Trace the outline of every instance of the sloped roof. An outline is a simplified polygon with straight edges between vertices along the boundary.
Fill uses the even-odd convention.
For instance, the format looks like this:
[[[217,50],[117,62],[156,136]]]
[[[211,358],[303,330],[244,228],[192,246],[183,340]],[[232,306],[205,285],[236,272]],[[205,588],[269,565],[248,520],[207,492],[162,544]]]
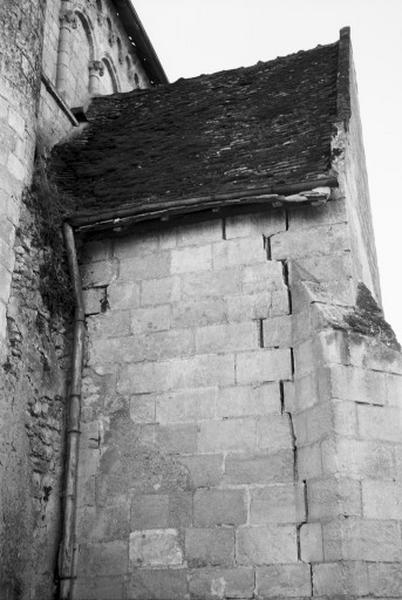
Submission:
[[[217,194],[250,192],[260,190],[273,191],[279,187],[295,184],[308,189],[331,176],[331,141],[334,131],[334,123],[339,121],[339,82],[343,82],[338,67],[347,59],[340,57],[341,42],[319,47],[248,67],[201,76],[150,89],[94,98],[86,114],[88,123],[80,134],[57,146],[53,151],[52,166],[60,189],[74,200],[74,215],[95,215],[101,211],[144,210],[180,202],[192,197],[209,197]]]

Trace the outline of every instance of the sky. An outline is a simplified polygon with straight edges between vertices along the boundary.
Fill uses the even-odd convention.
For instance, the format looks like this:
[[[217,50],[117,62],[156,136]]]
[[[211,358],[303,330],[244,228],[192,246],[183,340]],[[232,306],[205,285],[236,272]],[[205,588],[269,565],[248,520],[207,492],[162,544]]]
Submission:
[[[359,92],[360,105],[369,181],[371,202],[385,316],[402,342],[402,210],[402,171],[401,167],[402,121],[402,0],[134,0],[134,5],[152,42],[170,81],[216,71],[250,65],[301,50],[337,41],[341,27],[350,25]]]

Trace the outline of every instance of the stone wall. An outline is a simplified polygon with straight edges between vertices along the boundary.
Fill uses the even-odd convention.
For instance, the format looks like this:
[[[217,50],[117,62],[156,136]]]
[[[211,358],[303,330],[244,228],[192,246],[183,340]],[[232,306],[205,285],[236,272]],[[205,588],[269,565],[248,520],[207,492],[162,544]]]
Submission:
[[[48,142],[53,144],[68,134],[72,126],[77,125],[68,109],[85,105],[93,94],[109,94],[117,92],[126,92],[139,87],[144,88],[149,86],[149,81],[137,56],[135,49],[122,24],[111,0],[90,1],[84,0],[56,0],[47,3],[45,19],[42,64],[43,73],[47,83],[42,82],[40,98],[40,125]]]
[[[372,524],[361,497],[363,488],[377,485],[364,482],[366,461],[375,468],[377,447],[392,454],[400,450],[385,448],[381,435],[376,442],[367,438],[356,412],[373,403],[372,383],[386,404],[386,393],[377,381],[387,381],[388,375],[349,369],[353,363],[333,347],[339,338],[331,321],[314,313],[316,302],[331,298],[350,311],[355,299],[350,234],[343,198],[336,195],[327,205],[233,216],[196,224],[186,224],[85,243],[82,258],[89,345],[84,377],[83,430],[80,465],[78,525],[79,543],[77,598],[88,600],[103,597],[135,599],[201,598],[302,597],[349,597],[363,576],[357,556],[365,539],[373,546],[362,552],[362,560],[397,561],[401,547],[398,527],[389,542],[390,522]],[[342,456],[340,440],[359,451],[356,470],[340,472],[338,462]],[[320,280],[320,296],[312,300],[308,287]],[[361,342],[353,338],[347,340],[351,357]],[[349,383],[350,376],[355,396],[348,397]],[[384,358],[383,371],[393,370]]]
[[[9,295],[14,261],[13,247],[15,238],[15,231],[19,221],[21,195],[24,185],[29,184],[32,173],[35,138],[36,111],[39,92],[39,82],[42,41],[43,15],[43,2],[39,0],[20,0],[13,2],[8,0],[0,4],[0,26],[2,34],[0,41],[0,138],[1,142],[0,159],[0,341],[0,357],[5,355],[6,307]]]
[[[288,406],[292,413],[298,450],[299,477],[305,481],[307,518],[300,530],[301,560],[311,565],[314,598],[400,598],[402,594],[400,567],[402,556],[400,492],[402,473],[400,458],[401,449],[402,357],[395,339],[383,339],[381,328],[387,329],[377,306],[367,311],[356,306],[352,309],[335,296],[328,296],[319,284],[311,283],[306,286],[305,309],[294,317],[295,375]],[[355,327],[356,323],[371,325],[366,336]],[[381,320],[373,325],[373,317]]]
[[[1,481],[0,502],[1,517],[0,534],[2,541],[0,551],[0,597],[5,600],[52,600],[55,592],[55,577],[60,525],[60,504],[63,464],[65,388],[70,349],[66,341],[64,318],[52,316],[43,300],[41,275],[48,267],[44,261],[46,252],[35,217],[23,203],[15,247],[15,265],[7,316],[8,326],[7,355],[3,358],[0,369],[0,477]]]

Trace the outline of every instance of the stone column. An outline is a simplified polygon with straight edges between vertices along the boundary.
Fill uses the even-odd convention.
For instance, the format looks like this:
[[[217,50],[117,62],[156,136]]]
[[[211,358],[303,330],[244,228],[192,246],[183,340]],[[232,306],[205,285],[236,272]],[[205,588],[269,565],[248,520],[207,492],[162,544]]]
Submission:
[[[67,101],[68,72],[69,70],[69,63],[71,44],[71,30],[77,28],[77,19],[75,13],[70,8],[69,3],[63,2],[60,18],[60,30],[58,54],[57,64],[56,85],[57,90],[62,97]]]
[[[88,67],[89,69],[89,91],[90,95],[98,95],[100,92],[100,77],[102,77],[104,73],[104,66],[102,61],[96,60],[91,60]]]

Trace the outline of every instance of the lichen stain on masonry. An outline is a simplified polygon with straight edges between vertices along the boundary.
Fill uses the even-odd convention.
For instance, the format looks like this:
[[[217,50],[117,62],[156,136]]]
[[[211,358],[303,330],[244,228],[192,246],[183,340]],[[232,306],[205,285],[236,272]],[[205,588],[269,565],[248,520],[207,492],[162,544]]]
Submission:
[[[134,494],[137,492],[143,494],[167,491],[177,492],[191,489],[191,483],[188,469],[184,466],[173,456],[167,454],[153,444],[154,429],[152,425],[148,426],[139,425],[132,422],[128,413],[125,409],[120,409],[111,415],[110,429],[105,436],[105,449],[102,454],[99,472],[97,478],[97,489],[98,499],[101,504],[107,503],[108,499],[128,493]]]
[[[401,351],[401,347],[397,340],[394,332],[391,326],[385,321],[383,312],[374,299],[369,289],[363,283],[359,283],[355,308],[349,314],[345,315],[344,320],[347,326],[351,328],[353,332],[372,337],[375,336],[384,344],[393,350]],[[384,359],[386,352],[384,349]]]

